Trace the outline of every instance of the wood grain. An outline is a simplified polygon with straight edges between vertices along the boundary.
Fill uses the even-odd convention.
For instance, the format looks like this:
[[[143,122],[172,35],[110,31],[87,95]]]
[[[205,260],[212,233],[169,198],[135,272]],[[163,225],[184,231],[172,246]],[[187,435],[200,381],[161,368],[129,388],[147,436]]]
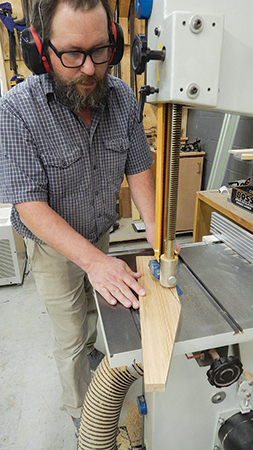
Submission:
[[[131,1],[129,0],[121,0],[119,6],[119,12],[121,17],[128,17],[129,13],[130,5]]]
[[[142,343],[143,362],[144,372],[144,383],[146,392],[153,392],[164,391],[166,386],[176,335],[178,325],[180,316],[181,307],[176,288],[171,289],[162,287],[159,281],[154,278],[149,270],[148,265],[150,258],[149,256],[137,257],[137,270],[142,273],[140,283],[146,291],[146,297],[139,297]]]

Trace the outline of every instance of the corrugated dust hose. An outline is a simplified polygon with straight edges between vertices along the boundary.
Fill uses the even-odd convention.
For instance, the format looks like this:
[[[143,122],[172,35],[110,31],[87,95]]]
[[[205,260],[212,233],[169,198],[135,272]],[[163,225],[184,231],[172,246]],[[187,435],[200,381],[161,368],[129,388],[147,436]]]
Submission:
[[[134,364],[130,367],[124,367],[111,369],[109,365],[107,356],[106,355],[98,367],[92,380],[89,386],[88,392],[85,398],[79,431],[78,444],[78,450],[116,450],[116,439],[120,414],[121,410],[126,394],[133,382],[143,375],[143,370],[140,365]]]

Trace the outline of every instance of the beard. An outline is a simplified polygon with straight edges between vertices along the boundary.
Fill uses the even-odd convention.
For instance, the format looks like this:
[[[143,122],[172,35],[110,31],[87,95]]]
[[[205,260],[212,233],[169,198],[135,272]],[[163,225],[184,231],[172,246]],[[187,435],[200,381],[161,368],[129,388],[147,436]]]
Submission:
[[[89,109],[93,110],[98,108],[99,104],[104,98],[108,96],[109,90],[108,81],[108,77],[107,73],[101,78],[100,76],[96,75],[91,76],[81,75],[79,77],[69,81],[66,81],[61,77],[51,70],[50,72],[52,79],[53,87],[57,98],[63,105],[76,112],[80,111],[85,111]],[[78,84],[84,84],[95,83],[96,83],[95,87],[90,89],[84,89],[80,92],[78,89]]]

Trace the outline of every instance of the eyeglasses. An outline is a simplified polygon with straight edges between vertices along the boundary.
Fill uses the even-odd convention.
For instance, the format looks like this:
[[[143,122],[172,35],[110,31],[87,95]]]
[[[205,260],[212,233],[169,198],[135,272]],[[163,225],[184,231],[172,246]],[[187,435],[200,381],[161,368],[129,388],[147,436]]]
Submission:
[[[97,65],[106,63],[110,60],[116,47],[112,44],[92,49],[88,51],[69,51],[59,52],[53,45],[49,40],[48,42],[49,47],[53,50],[56,55],[61,61],[62,65],[67,68],[77,68],[82,66],[85,61],[87,56],[91,56],[90,57],[93,63]]]

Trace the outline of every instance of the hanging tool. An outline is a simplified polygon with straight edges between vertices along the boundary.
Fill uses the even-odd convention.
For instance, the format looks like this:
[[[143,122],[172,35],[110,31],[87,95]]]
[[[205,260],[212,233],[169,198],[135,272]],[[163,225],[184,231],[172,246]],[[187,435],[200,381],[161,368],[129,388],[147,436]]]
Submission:
[[[24,19],[18,20],[14,20],[12,17],[12,6],[10,2],[0,3],[0,19],[6,27],[8,33],[9,41],[9,48],[10,66],[10,70],[14,70],[14,77],[11,78],[11,87],[20,82],[25,80],[22,74],[18,74],[18,69],[16,61],[16,46],[14,30],[15,27],[18,31],[22,31],[26,28],[26,24]]]

